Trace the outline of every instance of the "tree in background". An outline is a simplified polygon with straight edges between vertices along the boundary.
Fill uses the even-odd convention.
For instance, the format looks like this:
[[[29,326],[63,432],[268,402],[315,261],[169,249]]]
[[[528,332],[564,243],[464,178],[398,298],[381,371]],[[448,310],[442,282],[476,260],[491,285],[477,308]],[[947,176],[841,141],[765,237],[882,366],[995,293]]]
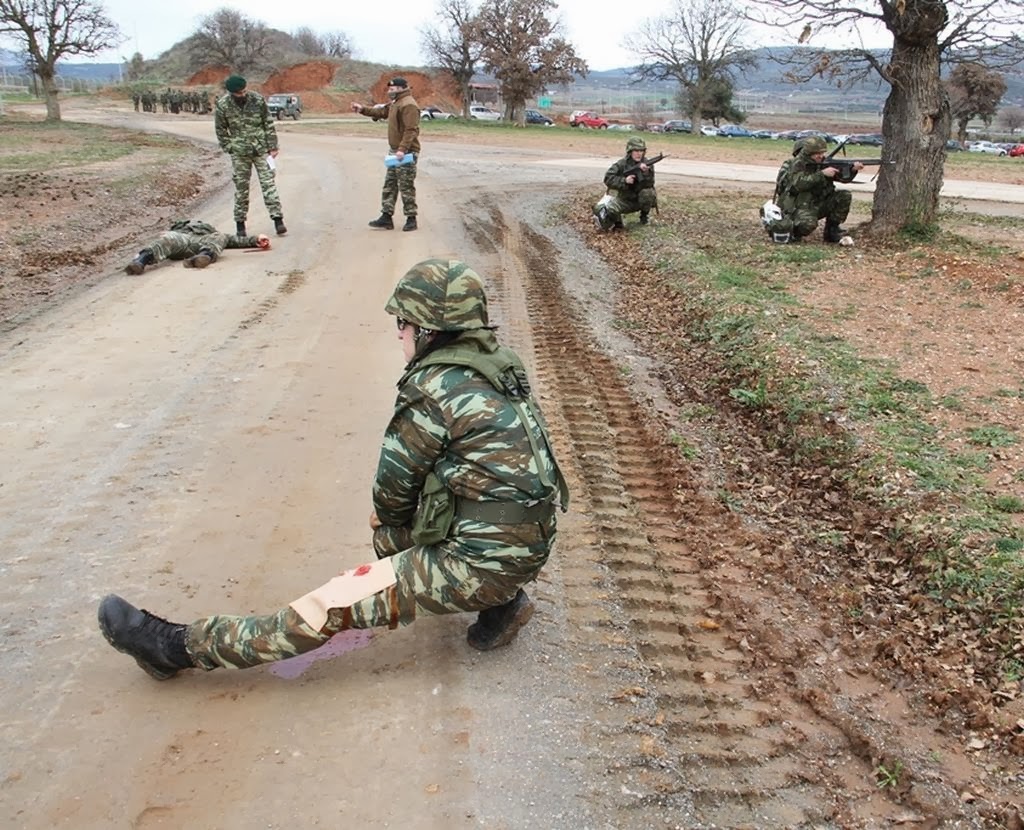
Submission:
[[[733,96],[734,90],[733,83],[729,79],[718,78],[711,80],[705,88],[704,100],[700,107],[701,117],[710,120],[716,128],[723,122],[742,124],[746,119],[746,113],[736,107],[733,103]],[[693,113],[693,103],[686,89],[680,91],[677,97],[677,108],[680,113]]]
[[[222,7],[201,20],[199,28],[190,39],[190,47],[193,58],[205,65],[224,65],[236,72],[244,74],[255,68],[272,60],[274,47],[271,31],[261,22],[253,20],[230,8]]]
[[[1003,75],[978,64],[971,63],[958,65],[954,68],[945,84],[950,103],[952,118],[957,127],[957,139],[962,145],[967,139],[967,123],[974,118],[981,118],[986,126],[990,125],[1000,102],[1007,88]]]
[[[296,48],[303,54],[313,57],[323,56],[345,60],[352,58],[353,48],[352,43],[348,35],[343,32],[331,32],[324,34],[319,34],[309,27],[301,27],[292,34]]]
[[[587,63],[577,56],[573,47],[561,35],[561,22],[549,20],[547,14],[558,6],[551,0],[485,0],[477,17],[476,36],[483,48],[481,61],[501,84],[506,118],[524,127],[526,102],[549,86],[571,82],[576,75],[584,76],[588,73]]]
[[[941,82],[941,63],[974,63],[997,69],[1020,64],[1024,43],[1019,36],[1024,0],[751,0],[747,10],[750,18],[793,33],[797,42],[808,44],[819,34],[839,35],[844,43],[863,44],[878,31],[892,38],[892,47],[886,56],[860,45],[837,51],[820,48],[801,49],[802,65],[790,75],[796,80],[819,78],[846,85],[874,75],[889,86],[882,119],[883,159],[894,163],[881,166],[873,201],[871,229],[883,236],[905,230],[930,233],[936,228],[946,149],[952,119],[949,98]]]
[[[1017,130],[1024,127],[1024,108],[1016,106],[1003,109],[999,115],[999,121],[1002,126],[1009,131],[1010,135],[1013,136]]]
[[[146,70],[144,56],[137,50],[125,64],[124,73],[124,81],[131,83],[139,81],[144,77]]]
[[[451,74],[460,89],[463,117],[469,119],[469,109],[471,101],[470,84],[482,57],[483,47],[476,35],[478,26],[475,13],[468,0],[441,0],[436,12],[437,24],[421,29],[421,44],[428,61]]]
[[[630,116],[636,128],[642,131],[646,131],[647,127],[656,120],[654,114],[654,108],[650,99],[644,97],[640,97],[633,101],[630,110]]]
[[[78,55],[93,55],[118,45],[124,39],[117,25],[108,18],[102,4],[90,0],[0,0],[0,36],[12,39],[23,47],[27,64],[41,83],[46,106],[46,121],[59,122],[61,117],[56,80],[56,64],[62,58]]]
[[[624,46],[642,61],[633,71],[634,80],[676,81],[680,87],[676,100],[685,102],[692,126],[692,134],[699,137],[702,112],[717,111],[713,98],[722,93],[722,84],[728,84],[730,105],[732,87],[736,72],[756,65],[756,59],[744,45],[746,34],[746,20],[731,0],[677,0],[671,13],[644,21],[636,31],[625,36]]]

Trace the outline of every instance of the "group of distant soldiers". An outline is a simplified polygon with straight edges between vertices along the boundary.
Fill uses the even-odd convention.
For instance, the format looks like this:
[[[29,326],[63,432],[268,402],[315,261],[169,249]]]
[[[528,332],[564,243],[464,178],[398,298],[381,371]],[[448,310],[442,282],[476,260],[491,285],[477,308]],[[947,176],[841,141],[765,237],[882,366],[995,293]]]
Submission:
[[[181,113],[208,114],[212,113],[213,105],[210,92],[206,90],[202,91],[173,89],[169,87],[158,93],[152,90],[136,91],[132,93],[132,99],[135,111],[156,112],[158,104],[162,112],[176,114]]]

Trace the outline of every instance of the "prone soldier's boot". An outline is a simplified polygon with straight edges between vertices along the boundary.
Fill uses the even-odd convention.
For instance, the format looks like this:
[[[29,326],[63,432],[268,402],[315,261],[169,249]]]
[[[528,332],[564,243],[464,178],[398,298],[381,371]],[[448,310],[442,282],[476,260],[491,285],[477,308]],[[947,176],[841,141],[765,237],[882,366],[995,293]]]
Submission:
[[[201,249],[198,254],[191,257],[186,258],[183,263],[183,267],[188,268],[194,268],[201,269],[206,267],[217,259],[216,253],[209,249]]]
[[[371,221],[367,224],[372,228],[385,229],[394,229],[394,225],[392,215],[387,213],[382,212],[379,218]]]
[[[236,221],[236,236],[247,236],[246,224],[244,220],[242,221]]]
[[[413,216],[408,216],[402,229],[404,231],[413,231],[418,229],[417,218],[414,214]]]
[[[142,274],[146,265],[154,264],[156,261],[154,254],[150,249],[142,249],[139,253],[124,269],[125,273],[129,275],[138,275]]]
[[[641,210],[639,217],[639,223],[642,225],[647,225],[649,222],[649,211]]]
[[[535,608],[533,603],[523,589],[519,589],[515,597],[507,603],[480,611],[477,622],[471,625],[467,632],[467,641],[470,646],[481,651],[491,650],[508,644],[515,638],[519,631],[533,615]]]
[[[846,233],[845,229],[840,226],[839,222],[832,220],[827,220],[823,232],[823,238],[825,242],[833,244],[839,243],[842,238]]]
[[[114,648],[134,658],[140,667],[157,680],[164,680],[174,676],[180,670],[194,667],[195,663],[186,651],[186,625],[173,623],[137,608],[115,594],[109,594],[101,601],[98,611],[98,622],[103,635]]]
[[[273,221],[275,226],[275,230],[277,235],[284,235],[287,233],[287,229],[284,223],[282,216],[277,216],[275,217],[271,217]]]

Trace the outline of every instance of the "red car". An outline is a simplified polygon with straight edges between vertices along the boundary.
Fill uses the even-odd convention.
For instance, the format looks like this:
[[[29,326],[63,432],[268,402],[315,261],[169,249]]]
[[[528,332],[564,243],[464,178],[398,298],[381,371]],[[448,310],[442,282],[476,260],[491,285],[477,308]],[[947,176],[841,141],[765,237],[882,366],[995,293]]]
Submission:
[[[1007,152],[1010,157],[1019,157],[1024,156],[1024,143],[1017,145],[1013,147]]]
[[[608,121],[592,112],[586,111],[575,111],[570,117],[569,122],[570,126],[575,127],[583,126],[584,127],[598,129],[607,129],[609,125]]]

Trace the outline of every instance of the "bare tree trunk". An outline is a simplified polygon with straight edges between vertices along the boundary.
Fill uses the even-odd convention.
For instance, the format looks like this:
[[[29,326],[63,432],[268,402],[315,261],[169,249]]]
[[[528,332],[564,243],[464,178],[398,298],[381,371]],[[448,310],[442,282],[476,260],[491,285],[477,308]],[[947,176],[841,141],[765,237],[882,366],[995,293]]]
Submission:
[[[888,235],[909,228],[923,229],[934,225],[937,217],[951,118],[949,100],[940,82],[939,48],[935,37],[923,37],[913,41],[896,37],[890,67],[891,90],[884,107],[882,160],[896,163],[882,165],[873,204],[871,227],[873,232]]]

